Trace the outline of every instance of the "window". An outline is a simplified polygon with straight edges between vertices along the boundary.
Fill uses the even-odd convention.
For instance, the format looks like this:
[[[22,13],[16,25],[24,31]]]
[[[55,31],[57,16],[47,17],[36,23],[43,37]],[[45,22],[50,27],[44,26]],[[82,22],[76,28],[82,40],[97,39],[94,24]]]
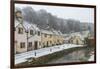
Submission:
[[[52,36],[53,35],[50,35],[50,39]]]
[[[30,35],[33,35],[33,30],[30,30]]]
[[[25,48],[25,42],[21,42],[20,44],[20,48]]]
[[[18,28],[18,32],[19,34],[23,34],[23,28]]]
[[[48,40],[47,42],[47,47],[48,45]]]
[[[50,44],[52,44],[52,41],[50,41]]]
[[[59,42],[59,40],[56,41]]]
[[[45,37],[47,37],[47,34],[44,34]]]
[[[42,44],[44,47],[44,42]]]
[[[28,45],[30,47],[32,47],[32,42],[29,42]]]
[[[38,36],[40,36],[40,31],[38,31]]]

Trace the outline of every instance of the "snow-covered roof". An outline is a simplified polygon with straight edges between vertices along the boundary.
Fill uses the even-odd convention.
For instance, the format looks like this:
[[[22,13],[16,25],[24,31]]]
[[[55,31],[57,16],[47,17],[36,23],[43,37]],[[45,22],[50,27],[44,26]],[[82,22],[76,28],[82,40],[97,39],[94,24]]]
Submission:
[[[61,31],[60,30],[58,31],[59,35],[63,35]]]
[[[28,30],[32,27],[34,30],[39,31],[39,28],[34,24],[30,23],[26,21],[23,21],[23,26],[24,26],[26,30]]]
[[[65,37],[69,37],[70,34],[61,34]]]
[[[42,29],[41,32],[43,33],[50,34],[59,35],[63,35],[61,31],[57,31],[53,29],[49,30],[46,30]]]
[[[31,26],[32,25],[28,23],[30,22],[24,21],[23,20],[23,25],[26,30],[28,30]]]
[[[71,32],[70,37],[76,37],[74,36],[80,37],[83,41],[84,39],[84,37],[78,32],[74,32],[76,33],[72,33]]]
[[[25,22],[24,20],[22,24],[26,31],[28,31],[32,26],[33,30],[37,31],[41,31],[40,30],[35,24],[30,23],[26,21]],[[17,27],[20,23],[19,21],[15,19],[15,26],[13,27]]]
[[[83,31],[79,32],[70,33],[71,36],[80,36],[84,38],[88,36],[89,32],[88,29],[87,31]]]
[[[42,28],[41,32],[47,34],[53,34],[53,32],[48,30],[43,30]]]
[[[64,40],[70,40],[71,37],[65,37]]]
[[[84,38],[87,37],[88,37],[89,33],[88,29],[87,31],[82,31],[81,33]]]
[[[36,24],[31,24],[33,28],[37,31],[41,31],[40,30],[37,26]]]
[[[80,34],[76,35],[78,36],[83,40],[84,40],[83,36]]]
[[[58,31],[54,30],[51,31],[55,34],[58,35],[59,35]]]
[[[18,20],[15,19],[14,26],[15,27],[19,26],[17,25],[20,24]]]

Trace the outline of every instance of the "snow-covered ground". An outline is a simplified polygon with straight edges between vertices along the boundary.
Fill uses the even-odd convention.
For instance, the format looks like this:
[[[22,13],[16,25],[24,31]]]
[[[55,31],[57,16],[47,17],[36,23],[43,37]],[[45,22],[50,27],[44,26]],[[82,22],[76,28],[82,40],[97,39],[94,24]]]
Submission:
[[[18,54],[15,55],[15,64],[17,64],[27,61],[28,58],[34,58],[32,57],[36,58],[46,55],[59,51],[66,49],[77,47],[83,47],[83,45],[79,45],[71,44],[62,44],[64,45],[59,45],[51,47],[44,48],[36,50],[30,51],[24,53]]]
[[[87,60],[90,61],[94,61],[94,55],[91,55],[89,59]]]

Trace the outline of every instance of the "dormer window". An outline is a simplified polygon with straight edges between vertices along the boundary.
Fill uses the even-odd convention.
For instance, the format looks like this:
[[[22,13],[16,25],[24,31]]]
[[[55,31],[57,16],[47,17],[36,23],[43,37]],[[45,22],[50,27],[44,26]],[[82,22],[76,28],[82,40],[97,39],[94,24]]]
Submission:
[[[33,35],[33,30],[30,30],[30,35]]]
[[[38,31],[38,36],[40,36],[40,31]]]
[[[19,34],[23,34],[23,28],[18,28],[18,32]]]
[[[45,37],[47,37],[47,34],[44,34]]]
[[[53,35],[50,35],[50,39],[52,36]]]

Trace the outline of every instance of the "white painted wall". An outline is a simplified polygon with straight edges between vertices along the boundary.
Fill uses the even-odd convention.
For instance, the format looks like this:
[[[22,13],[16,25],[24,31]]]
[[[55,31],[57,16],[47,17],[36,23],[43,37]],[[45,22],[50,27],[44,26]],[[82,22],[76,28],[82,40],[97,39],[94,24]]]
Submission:
[[[28,39],[28,42],[32,42],[34,47],[34,42],[37,41],[38,41],[38,48],[42,48],[41,47],[39,44],[39,43],[41,40],[41,36],[35,35]]]
[[[20,25],[19,24],[17,28],[16,26],[15,36],[13,37],[15,37],[15,41],[17,41],[17,45],[16,50],[17,51],[21,53],[22,52],[26,52],[27,50],[27,36],[25,30],[21,24]],[[23,34],[19,34],[18,32],[18,28],[23,28]],[[20,44],[21,42],[25,42],[25,48],[20,48]]]
[[[42,48],[41,47],[39,44],[39,43],[41,40],[41,34],[39,37],[37,33],[39,30],[37,30],[32,27],[31,26],[28,30],[28,38],[29,36],[28,42],[32,42],[33,48],[34,50],[34,44],[35,46],[34,42],[37,41],[38,43],[38,48]],[[35,35],[30,35],[30,30],[33,30],[33,34]]]

